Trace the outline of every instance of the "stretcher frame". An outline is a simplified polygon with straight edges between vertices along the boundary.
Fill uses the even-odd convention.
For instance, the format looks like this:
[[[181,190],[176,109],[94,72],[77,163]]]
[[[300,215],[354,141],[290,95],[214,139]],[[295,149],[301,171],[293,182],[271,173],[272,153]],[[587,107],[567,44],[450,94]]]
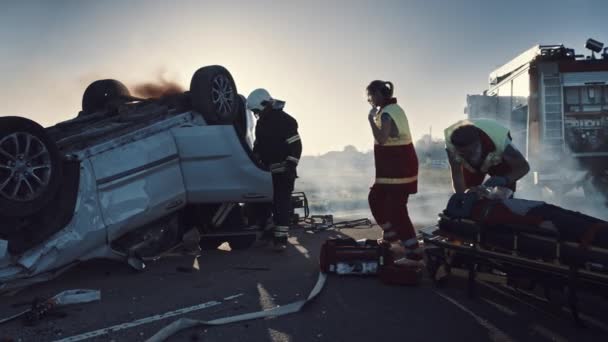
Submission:
[[[545,291],[545,297],[550,300],[550,290],[555,287],[566,291],[568,304],[575,323],[579,326],[584,326],[579,314],[578,305],[578,291],[586,291],[602,295],[608,294],[608,273],[596,271],[578,266],[562,264],[559,259],[561,247],[566,244],[577,244],[556,240],[557,258],[551,261],[537,260],[525,256],[521,256],[516,249],[508,252],[485,245],[482,241],[482,232],[477,232],[476,239],[464,238],[442,230],[437,224],[422,230],[422,236],[426,246],[427,270],[431,279],[439,286],[443,286],[444,278],[438,278],[438,270],[442,267],[449,274],[452,267],[462,267],[468,272],[467,289],[469,297],[475,297],[477,273],[483,270],[497,271],[508,280],[528,280],[533,284],[541,284]],[[597,251],[602,248],[590,247]],[[538,236],[539,240],[547,237]],[[603,249],[608,254],[608,250]]]

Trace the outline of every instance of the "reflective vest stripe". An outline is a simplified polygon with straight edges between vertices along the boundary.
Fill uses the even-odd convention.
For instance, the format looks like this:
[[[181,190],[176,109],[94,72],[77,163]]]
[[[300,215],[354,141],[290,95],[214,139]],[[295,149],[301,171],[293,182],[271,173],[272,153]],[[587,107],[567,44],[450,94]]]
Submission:
[[[287,139],[286,140],[287,143],[290,144],[295,142],[301,139],[300,138],[300,137],[298,133],[297,135],[295,135]]]
[[[417,181],[418,177],[416,176],[411,176],[413,177],[397,178],[383,178],[377,177],[375,182],[378,184],[408,184]]]
[[[411,138],[407,139],[402,139],[404,140],[398,139],[393,139],[389,138],[382,146],[401,146],[413,144]]]

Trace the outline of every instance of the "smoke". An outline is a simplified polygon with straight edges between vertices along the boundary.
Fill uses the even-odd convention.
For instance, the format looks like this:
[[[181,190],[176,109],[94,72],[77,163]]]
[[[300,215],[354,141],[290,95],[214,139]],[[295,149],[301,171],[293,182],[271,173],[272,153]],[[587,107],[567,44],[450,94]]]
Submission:
[[[186,90],[182,86],[177,83],[173,81],[168,80],[164,77],[164,73],[159,73],[157,82],[152,82],[140,83],[135,85],[131,88],[134,96],[145,98],[160,98],[166,96],[178,94],[182,93]]]
[[[522,180],[518,182],[518,190],[514,197],[527,199],[540,200],[567,209],[576,211],[605,220],[608,220],[607,199],[593,178],[589,168],[583,165],[581,161],[567,154],[561,156],[559,160],[530,160],[531,172]],[[534,183],[533,171],[539,171],[540,185]],[[555,177],[554,181],[547,181],[545,177]]]
[[[367,198],[374,176],[374,158],[372,152],[360,152],[352,147],[348,147],[341,151],[334,151],[317,157],[307,156],[302,157],[298,170],[299,177],[296,183],[296,191],[304,191],[308,197],[311,214],[331,214],[340,219],[373,218],[369,209]],[[515,198],[539,200],[602,219],[608,219],[608,210],[606,210],[605,198],[598,196],[590,196],[589,192],[593,189],[593,184],[584,178],[587,173],[575,159],[566,160],[562,159],[559,163],[563,178],[570,182],[558,181],[543,188],[533,183],[533,176],[532,172],[518,182],[518,190],[515,194]],[[433,157],[431,161],[424,157],[421,149],[419,156],[420,163],[418,193],[409,197],[408,206],[409,215],[416,227],[428,226],[437,222],[438,214],[444,210],[452,193],[450,171],[441,164],[432,162],[440,160]],[[531,161],[533,171],[542,168],[538,161]],[[555,164],[547,163],[544,170],[556,170]],[[588,188],[583,191],[583,184]]]
[[[296,191],[304,191],[308,197],[311,214],[330,214],[339,219],[357,219],[366,217],[373,220],[368,203],[368,194],[374,179],[374,157],[372,152],[360,152],[350,145],[342,151],[333,151],[317,157],[307,156],[302,157],[298,169],[299,178],[296,183]],[[421,167],[419,171],[419,180],[418,193],[409,197],[408,206],[409,215],[416,227],[426,226],[436,223],[438,214],[444,209],[452,191],[450,178],[448,169],[426,167],[421,159]]]

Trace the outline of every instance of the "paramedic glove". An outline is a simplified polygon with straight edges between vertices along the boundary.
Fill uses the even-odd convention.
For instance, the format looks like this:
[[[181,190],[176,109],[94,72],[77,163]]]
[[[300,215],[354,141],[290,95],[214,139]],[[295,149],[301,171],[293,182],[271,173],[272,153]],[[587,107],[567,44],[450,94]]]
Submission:
[[[368,116],[368,120],[373,121],[375,120],[375,115],[376,115],[378,111],[376,107],[374,106],[373,105],[369,112]]]
[[[485,181],[483,185],[487,187],[495,187],[499,186],[502,187],[506,187],[508,184],[508,180],[506,177],[498,176],[492,176],[486,181]]]

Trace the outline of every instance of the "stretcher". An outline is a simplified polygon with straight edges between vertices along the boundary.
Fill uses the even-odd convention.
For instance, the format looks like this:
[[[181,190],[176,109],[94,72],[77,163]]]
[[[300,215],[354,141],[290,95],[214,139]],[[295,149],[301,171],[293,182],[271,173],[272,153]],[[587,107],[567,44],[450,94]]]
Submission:
[[[577,301],[577,292],[584,291],[604,295],[608,294],[608,247],[605,240],[588,244],[584,242],[587,231],[584,227],[572,227],[572,230],[540,228],[536,226],[516,225],[482,225],[467,219],[456,219],[440,214],[439,224],[420,230],[426,247],[427,271],[436,284],[441,286],[453,267],[463,268],[468,271],[468,292],[470,297],[475,295],[476,278],[479,272],[487,272],[505,277],[508,284],[516,288],[531,290],[539,286],[544,290],[546,298],[550,299],[551,290],[558,289],[566,292],[571,312],[576,323],[582,325],[578,312]]]

